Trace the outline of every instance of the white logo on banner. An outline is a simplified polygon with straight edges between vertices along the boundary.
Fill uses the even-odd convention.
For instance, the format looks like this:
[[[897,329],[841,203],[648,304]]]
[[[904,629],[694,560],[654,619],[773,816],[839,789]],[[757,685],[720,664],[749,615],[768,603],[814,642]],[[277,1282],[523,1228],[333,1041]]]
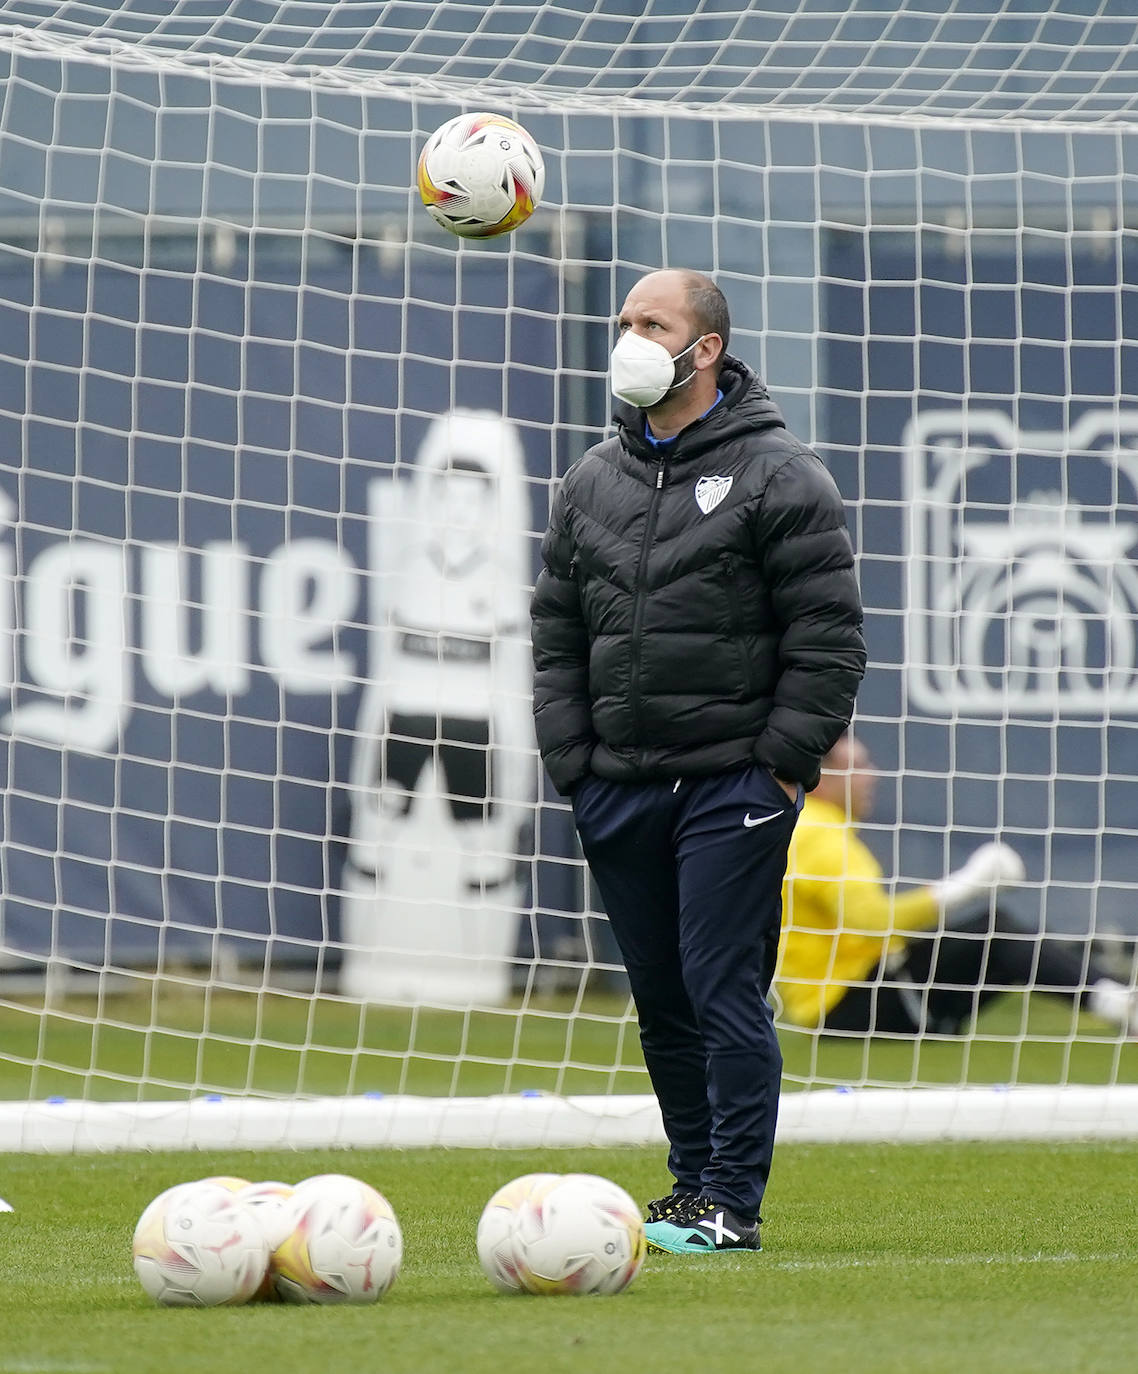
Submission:
[[[907,683],[911,702],[918,708],[944,714],[965,710],[981,715],[1062,711],[1066,714],[1134,713],[1138,706],[1138,578],[1133,561],[1138,550],[1138,412],[1103,408],[1086,411],[1068,431],[1023,431],[1002,411],[925,411],[905,429],[908,525]]]
[[[718,476],[701,477],[695,485],[695,500],[703,514],[707,514],[721,503],[732,487],[733,476]]]

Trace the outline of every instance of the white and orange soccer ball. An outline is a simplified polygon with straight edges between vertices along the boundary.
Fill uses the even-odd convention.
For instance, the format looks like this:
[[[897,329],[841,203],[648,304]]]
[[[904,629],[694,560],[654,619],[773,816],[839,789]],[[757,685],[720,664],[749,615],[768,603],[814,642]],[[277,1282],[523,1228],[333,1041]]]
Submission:
[[[254,1301],[271,1301],[277,1298],[272,1254],[285,1240],[292,1231],[291,1199],[294,1192],[293,1186],[277,1180],[263,1180],[244,1184],[237,1192],[239,1199],[251,1208],[264,1234],[270,1250],[270,1260],[262,1283],[254,1296]]]
[[[463,238],[490,238],[509,233],[527,220],[539,203],[544,189],[544,162],[537,144],[523,127],[503,115],[484,112],[460,115],[446,122],[431,135],[421,153],[418,164],[418,190],[423,203],[438,225]]]
[[[176,1185],[157,1196],[141,1214],[133,1236],[133,1266],[143,1289],[163,1306],[202,1306],[233,1305],[249,1301],[263,1284],[269,1261],[269,1245],[254,1213],[228,1184],[237,1180],[216,1181],[208,1179]]]
[[[292,1229],[290,1202],[295,1190],[292,1185],[275,1180],[264,1180],[244,1184],[238,1191],[237,1195],[241,1201],[251,1207],[265,1234],[271,1251],[275,1250],[285,1239]]]
[[[397,1278],[402,1260],[403,1238],[395,1213],[384,1196],[361,1180],[347,1175],[329,1174],[308,1178],[296,1186],[287,1202],[289,1230],[270,1258],[276,1294],[286,1302],[325,1304],[365,1304],[375,1302],[388,1291]]]
[[[641,1268],[646,1248],[644,1225],[639,1209],[628,1193],[611,1181],[591,1174],[529,1175],[503,1187],[488,1203],[479,1226],[479,1258],[487,1278],[502,1291],[546,1295],[613,1295],[627,1288]]]
[[[480,1217],[476,1237],[476,1244],[479,1261],[484,1273],[494,1287],[504,1293],[520,1293],[524,1290],[514,1252],[514,1229],[519,1211],[534,1190],[544,1188],[557,1181],[562,1176],[552,1173],[534,1173],[517,1177],[498,1189],[488,1201]]]

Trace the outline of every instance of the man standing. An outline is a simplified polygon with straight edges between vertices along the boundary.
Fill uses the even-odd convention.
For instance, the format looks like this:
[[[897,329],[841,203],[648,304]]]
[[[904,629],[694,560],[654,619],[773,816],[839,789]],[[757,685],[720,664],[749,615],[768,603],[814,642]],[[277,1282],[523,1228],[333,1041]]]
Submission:
[[[643,1051],[669,1139],[673,1193],[649,1204],[647,1234],[652,1248],[676,1252],[758,1250],[759,1210],[771,1163],[782,1061],[766,996],[775,967],[787,846],[805,793],[819,781],[820,761],[847,726],[865,662],[860,606],[841,498],[819,459],[792,436],[755,373],[726,353],[730,319],[725,299],[711,279],[691,271],[658,271],[641,278],[623,304],[611,366],[618,435],[591,449],[566,475],[555,500],[533,599],[534,707],[539,748],[555,787],[571,797],[581,841],[623,956],[638,1014]]]

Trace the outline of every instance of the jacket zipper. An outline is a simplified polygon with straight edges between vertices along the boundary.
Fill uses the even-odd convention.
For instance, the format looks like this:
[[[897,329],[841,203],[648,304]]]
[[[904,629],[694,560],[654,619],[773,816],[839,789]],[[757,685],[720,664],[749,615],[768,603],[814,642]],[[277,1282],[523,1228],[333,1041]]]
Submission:
[[[753,667],[746,646],[744,635],[744,619],[737,578],[737,564],[733,555],[728,554],[723,557],[727,578],[727,592],[731,616],[732,632],[737,644],[740,656],[745,690],[750,695],[753,690]]]
[[[660,459],[655,484],[650,501],[636,576],[636,595],[632,631],[632,659],[630,667],[630,694],[633,717],[635,738],[639,741],[642,732],[643,716],[639,686],[641,667],[641,635],[646,592],[644,579],[658,513],[658,507],[664,480],[665,461]]]

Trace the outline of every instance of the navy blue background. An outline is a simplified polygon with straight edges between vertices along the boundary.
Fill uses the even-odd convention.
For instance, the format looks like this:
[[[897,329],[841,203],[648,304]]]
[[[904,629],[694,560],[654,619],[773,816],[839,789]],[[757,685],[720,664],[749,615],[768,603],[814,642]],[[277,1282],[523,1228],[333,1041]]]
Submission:
[[[1008,722],[967,708],[936,712],[911,699],[904,674],[906,583],[903,430],[921,412],[962,407],[1013,414],[1021,430],[1068,430],[1088,408],[1138,408],[1138,246],[1133,241],[1061,235],[978,233],[971,237],[883,230],[828,234],[824,295],[824,455],[847,500],[850,525],[858,548],[871,665],[858,702],[859,733],[886,774],[869,837],[890,873],[933,879],[997,833],[1025,855],[1030,885],[1010,901],[1056,928],[1138,928],[1132,886],[1138,879],[1138,855],[1130,835],[1138,805],[1138,697],[1105,718],[1086,713],[1024,714]],[[1131,524],[1138,515],[1132,490],[1112,487],[1108,467],[1084,458],[1061,463],[1064,497]],[[967,500],[999,506],[1055,483],[1055,462],[1018,454],[1019,490],[1014,494],[997,466],[969,485]]]
[[[159,269],[98,261],[46,266],[16,249],[0,250],[0,486],[18,509],[17,575],[46,548],[72,536],[101,538],[128,551],[128,645],[139,645],[139,544],[177,540],[193,551],[209,540],[242,540],[252,557],[252,641],[256,658],[259,561],[284,542],[310,537],[342,543],[362,574],[367,566],[366,491],[377,475],[395,473],[397,454],[413,455],[432,415],[459,404],[502,411],[519,423],[533,482],[533,530],[545,528],[558,355],[557,282],[548,265],[492,253],[412,252],[409,272],[386,269],[373,248],[285,233],[244,240],[229,267],[195,275],[196,241],[165,244]],[[10,784],[3,812],[4,942],[32,956],[56,950],[81,961],[128,963],[166,957],[205,957],[215,930],[271,937],[274,958],[306,958],[336,927],[339,884],[353,725],[368,664],[366,579],[360,575],[357,607],[337,633],[336,648],[354,657],[357,679],[338,694],[284,692],[271,673],[253,664],[248,693],[230,700],[206,690],[172,704],[146,681],[137,651],[131,655],[132,710],[120,743],[97,755],[24,740],[0,739],[0,769]],[[33,701],[38,692],[20,677],[24,642],[17,635],[15,703]]]
[[[360,571],[358,603],[335,643],[366,677],[367,484],[414,452],[431,416],[455,404],[491,407],[518,421],[531,475],[534,536],[545,526],[550,477],[594,439],[607,407],[603,374],[612,293],[604,226],[595,233],[576,308],[567,308],[555,258],[414,246],[388,267],[373,243],[286,232],[239,236],[234,260],[202,270],[201,245],[193,234],[141,248],[123,239],[123,262],[37,259],[14,245],[0,251],[0,487],[18,508],[17,569],[72,533],[127,546],[130,589],[137,591],[140,543],[242,540],[254,558],[252,604],[258,607],[259,559],[286,541],[310,536],[343,544]],[[1138,377],[1133,310],[1138,258],[1133,244],[1105,253],[1090,236],[1070,254],[1066,236],[979,235],[960,253],[944,234],[862,230],[825,237],[819,446],[844,493],[859,557],[872,665],[859,702],[859,728],[886,775],[869,837],[891,875],[934,879],[997,832],[1024,852],[1031,882],[1013,901],[1055,927],[1138,926],[1131,899],[1138,861],[1127,835],[1138,803],[1138,706],[1103,719],[946,717],[912,702],[904,675],[906,584],[901,432],[917,413],[961,404],[1014,413],[1022,428],[1063,429],[1096,404],[1138,405],[1118,380]],[[308,961],[334,935],[358,681],[339,693],[289,693],[255,664],[248,693],[231,701],[205,691],[171,706],[148,683],[133,657],[133,710],[120,747],[98,755],[0,739],[0,762],[10,783],[3,813],[4,942],[35,957],[56,949],[79,961],[133,963],[165,956],[204,957],[216,932],[271,940],[273,959]],[[551,914],[580,910],[584,885],[565,809],[539,806],[532,893],[551,946],[580,932]],[[1071,499],[1103,506],[1102,465],[1071,466]],[[138,646],[140,605],[132,596],[128,643]],[[1012,495],[995,484],[982,496],[998,504]],[[26,682],[14,699],[36,698]]]

